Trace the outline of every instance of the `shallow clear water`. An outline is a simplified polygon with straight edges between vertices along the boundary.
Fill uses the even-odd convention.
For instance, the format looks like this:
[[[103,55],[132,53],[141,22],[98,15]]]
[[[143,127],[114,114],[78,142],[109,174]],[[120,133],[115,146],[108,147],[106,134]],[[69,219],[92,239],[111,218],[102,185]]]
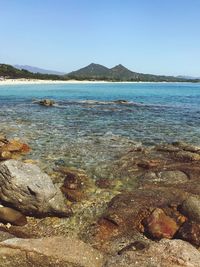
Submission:
[[[32,85],[0,86],[0,130],[11,137],[18,136],[33,146],[32,158],[40,159],[47,163],[59,160],[63,160],[69,165],[80,167],[90,170],[96,168],[96,174],[100,165],[102,169],[104,164],[108,163],[116,158],[126,149],[128,149],[133,141],[139,141],[147,145],[164,142],[170,142],[176,140],[184,140],[191,143],[200,144],[200,84],[152,83],[141,84],[127,83],[107,83],[103,84],[74,84]],[[58,102],[56,107],[48,108],[32,103],[32,99],[40,99],[45,98],[55,99]],[[117,104],[114,101],[119,99],[128,100],[129,104]]]

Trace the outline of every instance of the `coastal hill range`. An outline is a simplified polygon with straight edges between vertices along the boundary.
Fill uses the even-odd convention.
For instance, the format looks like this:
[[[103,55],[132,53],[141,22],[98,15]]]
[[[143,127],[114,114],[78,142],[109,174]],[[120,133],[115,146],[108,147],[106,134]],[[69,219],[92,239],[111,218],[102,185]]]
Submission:
[[[91,63],[91,64],[85,67],[67,74],[66,77],[70,77],[71,79],[84,80],[100,80],[121,81],[139,81],[160,82],[164,81],[169,82],[179,82],[189,80],[186,78],[182,77],[178,77],[159,75],[147,74],[135,72],[132,71],[120,64],[110,69],[104,66],[99,64]]]
[[[23,66],[18,65],[14,66],[6,64],[0,64],[0,78],[8,78],[15,79],[19,78],[36,79],[42,79],[46,80],[50,79],[55,80],[68,80],[72,79],[82,81],[80,80],[99,81],[110,81],[117,82],[124,81],[137,82],[141,81],[146,82],[200,82],[200,79],[193,79],[182,76],[177,77],[173,76],[146,74],[132,71],[120,64],[112,68],[108,68],[104,66],[99,64],[92,63],[87,66],[76,71],[73,71],[69,73],[65,74],[55,71],[46,70],[39,68],[28,66],[27,65]]]

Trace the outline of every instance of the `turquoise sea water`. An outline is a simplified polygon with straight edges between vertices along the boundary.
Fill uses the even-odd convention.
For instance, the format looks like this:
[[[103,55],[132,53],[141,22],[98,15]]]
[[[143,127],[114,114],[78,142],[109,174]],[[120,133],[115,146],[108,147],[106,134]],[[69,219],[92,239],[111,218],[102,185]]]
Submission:
[[[69,84],[0,86],[0,123],[1,131],[12,137],[16,136],[22,138],[33,146],[32,157],[50,161],[63,160],[70,165],[86,168],[97,167],[98,163],[111,160],[118,156],[121,152],[130,147],[132,142],[138,141],[148,145],[164,142],[171,142],[177,140],[184,140],[191,143],[200,144],[200,84],[176,83],[107,83],[103,84]],[[48,108],[32,103],[33,99],[41,99],[48,98],[56,100],[57,107]],[[129,104],[120,104],[113,102],[120,99],[127,100]]]

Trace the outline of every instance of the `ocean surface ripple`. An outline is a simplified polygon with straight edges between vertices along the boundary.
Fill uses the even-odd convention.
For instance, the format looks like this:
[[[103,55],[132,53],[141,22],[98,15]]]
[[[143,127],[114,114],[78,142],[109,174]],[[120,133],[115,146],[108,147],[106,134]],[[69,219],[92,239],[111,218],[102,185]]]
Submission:
[[[85,168],[92,168],[99,162],[107,162],[120,155],[120,153],[131,146],[131,142],[141,142],[146,145],[153,145],[157,143],[170,142],[177,140],[183,140],[187,142],[200,145],[200,84],[161,83],[131,84],[106,83],[104,84],[74,84],[34,85],[0,86],[0,120],[1,132],[6,133],[10,137],[18,137],[23,139],[33,147],[32,158],[47,158],[56,160],[63,157],[69,164]],[[43,99],[45,98],[55,99],[56,103],[55,107],[49,108],[33,103],[34,99]]]

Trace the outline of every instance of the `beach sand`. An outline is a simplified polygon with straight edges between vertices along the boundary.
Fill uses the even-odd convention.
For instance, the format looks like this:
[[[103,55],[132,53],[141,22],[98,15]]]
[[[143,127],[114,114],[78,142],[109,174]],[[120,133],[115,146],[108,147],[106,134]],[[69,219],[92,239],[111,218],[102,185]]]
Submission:
[[[46,80],[28,79],[3,79],[5,80],[0,80],[0,85],[20,85],[37,84],[77,84],[94,83],[107,83],[109,82],[103,81],[87,81],[69,80],[66,81],[62,80]]]
[[[48,80],[30,79],[25,79],[21,78],[23,79],[5,79],[1,80],[0,78],[0,85],[18,85],[41,84],[88,84],[88,83],[92,84],[96,84],[115,83],[130,83],[128,84],[135,83],[155,83],[153,82],[146,82],[138,81],[140,82],[128,81],[113,82],[111,81],[92,81],[86,80],[82,81],[74,80]],[[165,82],[156,82],[159,83],[167,83]]]

